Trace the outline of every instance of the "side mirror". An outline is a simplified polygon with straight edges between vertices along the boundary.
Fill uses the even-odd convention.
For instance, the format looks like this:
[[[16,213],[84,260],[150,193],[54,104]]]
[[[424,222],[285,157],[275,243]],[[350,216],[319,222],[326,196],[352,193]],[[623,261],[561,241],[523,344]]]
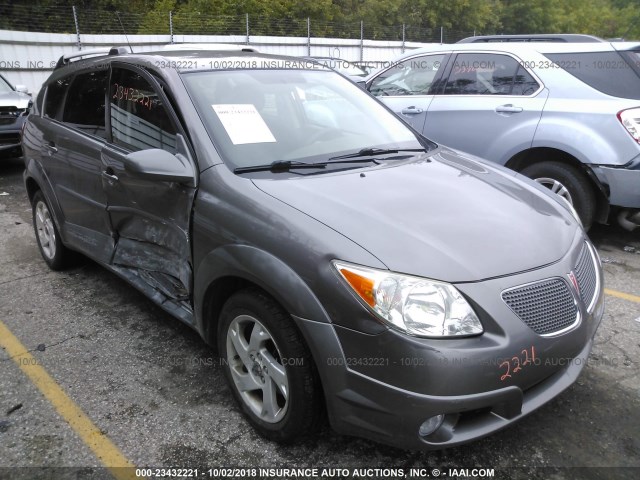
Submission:
[[[365,90],[367,89],[366,86],[366,81],[364,80],[359,80],[355,82],[358,86]]]
[[[29,88],[25,85],[19,84],[21,85],[15,85],[15,91],[22,93],[24,93],[29,94],[28,89]]]
[[[186,158],[180,154],[174,155],[162,149],[150,149],[130,153],[124,157],[124,166],[127,171],[134,175],[152,180],[174,182],[188,185],[195,188],[194,173],[193,168]]]

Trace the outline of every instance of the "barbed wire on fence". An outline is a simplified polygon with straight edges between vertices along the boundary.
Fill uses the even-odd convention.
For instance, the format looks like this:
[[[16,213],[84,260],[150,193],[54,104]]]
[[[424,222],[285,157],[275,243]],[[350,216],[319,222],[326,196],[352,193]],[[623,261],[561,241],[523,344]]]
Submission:
[[[252,36],[273,36],[383,40],[390,41],[451,43],[476,33],[472,32],[413,25],[386,26],[360,22],[337,22],[295,18],[271,18],[254,15],[222,16],[196,12],[167,12],[153,11],[142,14],[121,13],[116,11],[92,10],[57,5],[39,6],[23,3],[13,3],[1,2],[0,7],[0,29],[33,32],[76,34],[80,39],[82,35],[103,34],[190,35],[245,36],[249,42]]]

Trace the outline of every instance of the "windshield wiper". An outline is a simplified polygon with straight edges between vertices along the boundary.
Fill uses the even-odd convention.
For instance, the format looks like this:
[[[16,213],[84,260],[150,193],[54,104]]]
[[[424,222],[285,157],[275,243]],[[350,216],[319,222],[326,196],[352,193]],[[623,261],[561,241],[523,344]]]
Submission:
[[[336,160],[353,158],[374,156],[377,155],[394,154],[402,152],[423,152],[427,150],[425,148],[415,149],[383,149],[369,148],[365,148],[354,153],[337,156],[329,158],[329,161]]]
[[[367,158],[348,160],[351,156],[345,156],[343,157],[334,157],[325,162],[309,163],[293,161],[275,161],[270,164],[245,167],[239,167],[234,169],[234,173],[245,173],[265,171],[270,171],[275,173],[286,172],[290,171],[292,169],[323,169],[330,165],[345,163],[373,163],[378,164],[379,162],[372,158]]]
[[[266,171],[270,171],[276,173],[283,172],[287,172],[293,169],[311,168],[316,169],[321,169],[327,166],[327,162],[309,163],[293,161],[275,161],[270,164],[244,167],[239,167],[234,169],[234,173],[245,173]]]

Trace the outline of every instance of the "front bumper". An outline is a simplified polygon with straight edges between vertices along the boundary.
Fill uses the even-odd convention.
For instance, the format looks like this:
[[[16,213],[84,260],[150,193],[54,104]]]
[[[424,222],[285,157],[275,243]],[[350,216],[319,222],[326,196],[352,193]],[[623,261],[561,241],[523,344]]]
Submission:
[[[432,450],[455,446],[479,439],[509,426],[556,397],[574,383],[587,363],[592,344],[591,339],[581,352],[550,377],[525,391],[515,386],[476,394],[452,396],[430,396],[399,389],[353,371],[345,371],[343,388],[336,392],[328,412],[332,426],[338,433],[359,436],[401,448],[421,450]],[[429,418],[441,414],[445,415],[443,425],[432,434],[422,438],[418,433],[421,424]]]
[[[609,203],[614,206],[636,209],[640,209],[640,156],[631,163],[623,167],[598,166],[593,169],[601,182],[609,187]]]
[[[485,333],[476,337],[443,340],[421,339],[390,330],[372,335],[333,325],[294,317],[312,351],[321,376],[331,425],[336,432],[363,437],[402,448],[428,450],[450,447],[481,438],[506,427],[532,412],[561,393],[575,381],[588,361],[595,333],[602,317],[604,305],[601,270],[597,268],[600,281],[590,309],[580,303],[580,322],[565,333],[554,337],[537,335],[508,309],[498,294],[506,288],[553,276],[564,276],[573,271],[577,246],[583,239],[581,234],[566,259],[532,272],[459,286],[460,291],[471,299],[484,299],[474,305],[485,327]],[[444,415],[443,425],[430,435],[418,435],[421,424],[435,415]],[[518,356],[522,365],[524,352],[535,360],[515,373],[513,361],[511,375],[505,378],[504,362]]]

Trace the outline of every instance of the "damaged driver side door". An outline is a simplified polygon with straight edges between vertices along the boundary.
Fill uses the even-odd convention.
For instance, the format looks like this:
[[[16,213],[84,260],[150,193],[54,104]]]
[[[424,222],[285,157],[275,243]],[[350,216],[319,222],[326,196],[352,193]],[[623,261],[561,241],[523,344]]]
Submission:
[[[113,65],[108,93],[109,113],[108,117],[111,140],[101,151],[103,187],[107,198],[107,210],[116,242],[110,264],[119,273],[167,307],[167,300],[172,306],[173,313],[189,322],[191,314],[189,304],[192,287],[192,273],[189,225],[197,178],[195,165],[176,116],[165,94],[153,77],[141,70]]]

